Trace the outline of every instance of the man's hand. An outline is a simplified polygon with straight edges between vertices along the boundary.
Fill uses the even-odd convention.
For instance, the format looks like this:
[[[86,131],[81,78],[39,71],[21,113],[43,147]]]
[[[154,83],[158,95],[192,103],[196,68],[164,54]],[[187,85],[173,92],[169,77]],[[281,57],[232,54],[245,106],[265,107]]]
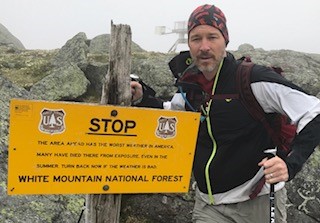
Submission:
[[[141,98],[142,100],[143,95],[143,91],[142,86],[139,82],[135,81],[131,81],[130,85],[131,87],[132,101],[133,103],[140,100]]]
[[[263,165],[264,169],[264,172],[266,180],[267,183],[272,184],[277,183],[283,181],[287,181],[289,177],[288,170],[286,163],[280,157],[276,156],[275,157],[268,159],[266,158],[261,161],[258,165],[262,167]]]

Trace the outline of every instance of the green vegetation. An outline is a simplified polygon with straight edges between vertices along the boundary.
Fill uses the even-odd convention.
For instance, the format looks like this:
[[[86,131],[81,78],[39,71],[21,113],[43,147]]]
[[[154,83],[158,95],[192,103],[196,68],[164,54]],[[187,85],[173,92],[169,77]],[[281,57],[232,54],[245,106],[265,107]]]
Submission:
[[[19,86],[23,87],[27,89],[47,75],[49,70],[50,71],[52,67],[50,61],[57,51],[35,50],[28,50],[20,52],[13,51],[8,49],[6,50],[0,49],[0,74]]]

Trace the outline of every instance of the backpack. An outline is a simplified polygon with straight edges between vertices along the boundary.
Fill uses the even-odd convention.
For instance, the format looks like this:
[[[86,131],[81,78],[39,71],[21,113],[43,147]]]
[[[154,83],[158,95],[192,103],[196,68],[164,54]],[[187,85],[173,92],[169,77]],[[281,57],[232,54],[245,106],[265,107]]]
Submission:
[[[297,125],[291,124],[291,120],[287,116],[280,114],[272,114],[272,119],[268,118],[266,114],[263,110],[253,94],[252,90],[250,86],[251,81],[250,80],[251,72],[254,64],[249,57],[243,57],[239,60],[241,61],[237,69],[236,74],[236,84],[240,95],[240,99],[247,110],[254,119],[261,122],[267,131],[277,149],[277,155],[283,158],[289,155],[291,150],[291,146],[292,142],[296,135]],[[283,70],[279,67],[268,67],[283,77]]]
[[[252,68],[254,64],[249,57],[243,57],[238,60],[239,61],[239,65],[236,72],[236,85],[239,93],[240,99],[242,103],[252,117],[256,120],[262,123],[264,127],[268,133],[274,144],[277,148],[277,155],[284,158],[290,153],[291,149],[291,145],[296,133],[297,126],[291,123],[291,122],[287,116],[279,114],[272,114],[272,118],[264,112],[260,105],[257,101],[251,89],[250,84],[251,83],[250,79]],[[175,78],[177,84],[177,80],[181,77],[183,73],[191,63],[191,57],[189,51],[182,51],[172,59],[169,63],[169,67]],[[283,70],[279,67],[269,67],[274,71],[280,75],[282,75]]]

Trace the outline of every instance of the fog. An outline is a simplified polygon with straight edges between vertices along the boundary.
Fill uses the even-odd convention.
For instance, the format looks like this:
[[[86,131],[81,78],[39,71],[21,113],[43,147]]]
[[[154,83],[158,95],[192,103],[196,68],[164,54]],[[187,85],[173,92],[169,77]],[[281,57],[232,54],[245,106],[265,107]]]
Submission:
[[[302,2],[297,0],[271,0],[267,1],[245,0],[204,1],[184,0],[171,1],[167,0],[158,1],[144,0],[129,1],[125,0],[54,0],[1,0],[0,21],[10,32],[20,40],[27,49],[50,49],[61,48],[66,41],[80,32],[84,32],[89,39],[101,34],[110,33],[111,21],[115,24],[125,24],[131,26],[132,40],[146,50],[150,51],[167,52],[173,45],[179,36],[171,32],[176,21],[186,21],[194,8],[205,3],[213,3],[225,13],[230,37],[228,49],[234,50],[244,43],[248,43],[257,48],[262,48],[266,50],[285,49],[311,53],[320,53],[320,28],[319,24],[320,18],[320,0],[306,0]],[[154,32],[157,26],[166,26],[166,35],[158,35]],[[178,46],[178,50],[188,49],[185,43]]]

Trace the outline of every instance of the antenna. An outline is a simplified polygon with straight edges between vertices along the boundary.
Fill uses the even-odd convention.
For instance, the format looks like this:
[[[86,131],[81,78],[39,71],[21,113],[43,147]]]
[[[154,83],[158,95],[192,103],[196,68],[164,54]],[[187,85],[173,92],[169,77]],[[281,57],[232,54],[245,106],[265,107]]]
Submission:
[[[169,49],[168,53],[175,52],[178,45],[179,44],[185,44],[187,43],[187,39],[185,36],[187,33],[187,22],[185,21],[178,21],[174,23],[174,29],[168,32],[166,32],[166,26],[156,26],[155,29],[155,34],[160,35],[164,35],[171,34],[173,33],[178,34],[178,38],[171,48]]]

